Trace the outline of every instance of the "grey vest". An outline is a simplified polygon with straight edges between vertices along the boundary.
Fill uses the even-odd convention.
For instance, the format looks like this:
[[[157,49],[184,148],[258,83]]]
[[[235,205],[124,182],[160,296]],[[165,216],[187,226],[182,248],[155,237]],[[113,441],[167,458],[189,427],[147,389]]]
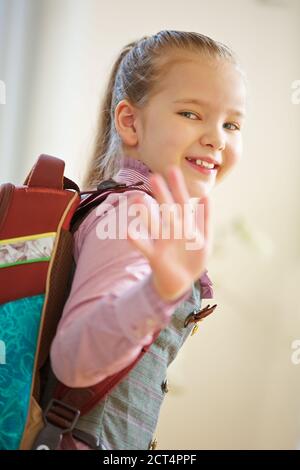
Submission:
[[[149,449],[157,423],[160,409],[166,392],[166,376],[168,367],[174,359],[193,328],[194,324],[190,323],[185,328],[184,323],[188,315],[195,309],[199,310],[201,306],[201,300],[200,281],[193,283],[193,290],[191,296],[179,305],[173,314],[170,322],[166,328],[162,330],[159,336],[136,365],[122,381],[102,400],[88,413],[79,419],[76,428],[95,436],[106,449],[131,450],[138,450]]]

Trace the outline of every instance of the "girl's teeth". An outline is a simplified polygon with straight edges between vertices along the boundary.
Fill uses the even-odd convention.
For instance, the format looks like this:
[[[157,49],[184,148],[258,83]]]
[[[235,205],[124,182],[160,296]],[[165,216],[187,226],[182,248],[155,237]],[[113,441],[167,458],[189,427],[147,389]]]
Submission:
[[[209,163],[201,160],[199,159],[196,160],[196,164],[197,164],[201,166],[205,167],[209,169],[213,169],[214,168],[214,164]]]
[[[188,160],[193,162],[200,166],[202,166],[209,169],[213,169],[214,168],[214,164],[209,163],[201,160],[202,159],[196,159],[198,160],[191,159],[189,158]]]

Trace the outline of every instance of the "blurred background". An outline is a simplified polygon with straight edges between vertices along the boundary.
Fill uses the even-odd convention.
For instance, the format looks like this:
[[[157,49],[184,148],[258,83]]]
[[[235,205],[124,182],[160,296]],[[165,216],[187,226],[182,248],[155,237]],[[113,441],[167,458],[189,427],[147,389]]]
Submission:
[[[156,432],[159,449],[300,449],[300,355],[295,348],[300,345],[300,221],[299,156],[300,100],[294,87],[300,87],[300,0],[186,0],[119,1],[85,0],[0,0],[0,183],[8,181],[21,185],[40,153],[45,153],[62,158],[66,163],[65,175],[81,183],[92,148],[98,107],[109,71],[122,47],[128,42],[164,29],[174,29],[200,32],[228,45],[237,53],[248,78],[248,111],[244,131],[244,155],[239,167],[215,190],[213,198],[214,248],[207,270],[214,285],[214,303],[219,304],[214,314],[201,323],[198,332],[189,338],[169,369],[169,392],[165,398]]]

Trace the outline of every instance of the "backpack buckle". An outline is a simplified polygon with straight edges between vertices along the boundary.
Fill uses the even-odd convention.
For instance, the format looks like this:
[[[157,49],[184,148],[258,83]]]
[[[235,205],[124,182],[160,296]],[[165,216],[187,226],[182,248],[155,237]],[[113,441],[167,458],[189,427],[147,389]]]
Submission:
[[[43,415],[46,424],[52,424],[57,425],[62,428],[64,433],[71,432],[74,428],[77,422],[80,415],[80,411],[79,410],[56,399],[52,399],[49,403]]]
[[[106,180],[105,180],[98,184],[97,186],[97,190],[105,190],[113,188],[117,186],[120,187],[126,187],[126,184],[124,183],[119,183],[114,180],[111,178]]]
[[[196,323],[202,320],[207,316],[213,312],[217,306],[217,304],[216,304],[211,307],[210,304],[200,310],[194,309],[186,318],[184,323],[184,327],[187,327],[189,323]]]
[[[98,184],[97,186],[97,190],[105,190],[115,188],[122,188],[134,186],[139,186],[145,183],[143,181],[139,181],[134,183],[128,184],[124,183],[120,183],[116,181],[112,178],[109,179],[105,180]]]
[[[37,437],[32,448],[35,450],[55,450],[60,445],[63,435],[72,432],[76,425],[80,415],[80,411],[56,399],[52,399],[49,403],[43,414],[43,418],[45,423],[45,426]]]

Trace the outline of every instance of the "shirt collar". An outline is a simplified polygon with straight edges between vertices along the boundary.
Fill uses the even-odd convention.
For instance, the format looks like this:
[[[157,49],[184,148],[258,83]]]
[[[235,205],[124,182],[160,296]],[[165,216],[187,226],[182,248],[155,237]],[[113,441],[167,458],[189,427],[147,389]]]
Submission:
[[[149,180],[150,175],[153,173],[149,167],[145,163],[140,160],[125,155],[121,157],[120,168],[116,175],[112,178],[116,181],[122,183],[131,184],[135,183],[139,181],[143,181],[143,183],[140,187],[149,191],[152,192]]]

